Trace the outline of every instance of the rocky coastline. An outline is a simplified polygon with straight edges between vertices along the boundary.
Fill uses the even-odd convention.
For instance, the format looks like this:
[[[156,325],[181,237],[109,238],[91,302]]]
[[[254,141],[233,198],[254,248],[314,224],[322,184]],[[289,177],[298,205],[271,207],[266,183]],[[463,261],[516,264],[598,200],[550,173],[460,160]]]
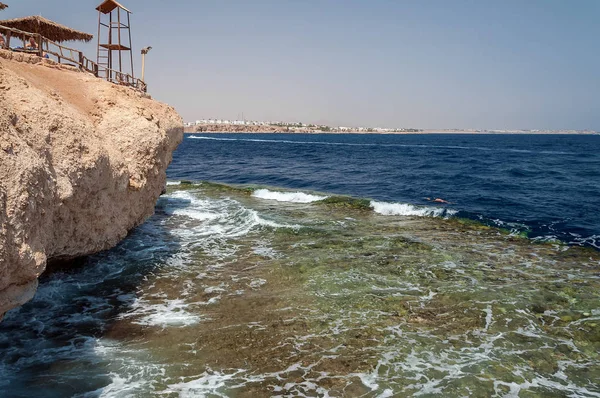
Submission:
[[[114,85],[88,74],[37,57],[0,50],[0,318],[9,310],[29,301],[35,293],[39,277],[44,271],[49,260],[72,259],[111,248],[154,212],[154,206],[166,183],[166,169],[172,158],[172,153],[183,138],[183,121],[174,109],[130,88]]]
[[[317,127],[300,127],[273,125],[247,125],[225,124],[200,124],[202,125],[188,126],[184,130],[186,134],[201,133],[289,133],[312,134],[398,134],[402,135],[421,134],[484,134],[488,135],[501,134],[524,134],[545,135],[549,134],[562,135],[566,134],[583,135],[599,135],[599,132],[588,130],[583,131],[573,130],[487,130],[465,129],[403,129],[392,131],[387,129],[383,130],[372,129],[372,131],[349,128],[331,128],[325,129]]]
[[[218,132],[241,133],[276,133],[283,132],[281,133],[298,132],[291,128],[278,126],[253,126],[245,125],[223,124],[207,124],[190,127],[185,127],[185,133],[208,132]],[[309,132],[304,129],[303,132]]]

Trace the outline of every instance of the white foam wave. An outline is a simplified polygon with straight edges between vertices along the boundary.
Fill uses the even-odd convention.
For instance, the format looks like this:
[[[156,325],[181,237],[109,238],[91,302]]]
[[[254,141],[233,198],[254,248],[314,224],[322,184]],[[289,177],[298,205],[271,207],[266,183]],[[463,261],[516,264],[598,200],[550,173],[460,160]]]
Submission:
[[[371,201],[371,205],[376,213],[384,215],[418,216],[425,217],[446,217],[455,215],[458,211],[441,207],[414,206],[414,205],[402,203],[391,203],[387,202]]]
[[[93,352],[95,356],[95,360],[101,359],[106,366],[111,382],[107,385],[95,391],[79,395],[73,395],[76,397],[98,397],[105,398],[139,396],[141,391],[153,390],[152,385],[163,376],[165,370],[163,365],[152,361],[150,355],[146,350],[137,348],[133,349],[129,347],[112,340],[102,338],[97,340]]]
[[[181,181],[167,181],[166,184],[168,186],[180,185],[181,183]]]
[[[577,237],[571,242],[578,245],[589,245],[597,249],[600,249],[600,235],[592,235],[594,236],[584,237]]]
[[[296,229],[300,226],[283,224],[264,218],[256,210],[245,207],[239,202],[230,198],[216,198],[201,197],[193,191],[176,191],[161,197],[161,207],[168,216],[166,225],[170,232],[177,237],[180,245],[184,249],[181,253],[188,253],[192,250],[198,249],[220,261],[234,257],[238,247],[232,240],[245,236],[261,227],[274,228],[289,228]]]
[[[254,192],[252,196],[262,199],[273,200],[282,202],[305,203],[309,203],[319,201],[328,198],[327,196],[321,196],[309,194],[301,192],[287,192],[271,191],[267,189],[259,189]]]
[[[126,396],[135,395],[135,392],[140,390],[149,383],[144,380],[134,381],[124,378],[120,376],[116,373],[110,373],[111,383],[99,390],[94,391],[93,394],[97,394],[101,398],[111,398],[121,396]],[[95,396],[90,394],[85,396]]]
[[[245,235],[256,226],[265,226],[276,228],[293,227],[262,218],[255,210],[246,208],[236,201],[228,198],[222,199],[202,199],[188,191],[177,191],[165,196],[172,201],[167,203],[165,210],[168,214],[179,216],[179,228],[174,229],[176,233],[189,238],[193,237],[196,242],[201,238],[235,238]]]
[[[132,311],[121,315],[120,318],[127,318],[132,317],[137,318],[131,323],[148,326],[159,326],[165,328],[169,326],[176,326],[183,327],[195,324],[200,321],[200,316],[190,313],[185,309],[190,306],[181,299],[168,300],[158,303],[151,303],[142,299],[136,299],[132,305]]]
[[[246,372],[244,370],[240,369],[230,374],[225,374],[218,372],[209,370],[193,380],[169,385],[166,391],[168,393],[178,393],[180,397],[202,397],[208,395],[219,397],[227,397],[227,395],[219,392],[219,390],[226,386],[227,382],[231,382],[238,374]]]

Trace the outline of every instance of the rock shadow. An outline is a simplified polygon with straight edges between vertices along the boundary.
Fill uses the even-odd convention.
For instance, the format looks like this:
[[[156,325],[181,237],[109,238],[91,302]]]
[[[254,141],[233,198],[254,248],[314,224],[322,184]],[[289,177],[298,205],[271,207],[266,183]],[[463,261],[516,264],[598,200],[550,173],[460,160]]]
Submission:
[[[131,231],[127,237],[114,248],[101,253],[68,261],[53,261],[46,272],[40,277],[40,285],[33,300],[21,307],[8,312],[0,328],[0,397],[54,397],[77,396],[94,397],[102,394],[102,389],[112,382],[108,362],[98,353],[105,348],[99,345],[98,338],[105,336],[121,315],[128,312],[135,301],[137,289],[149,274],[159,271],[180,251],[181,241],[169,230],[173,228],[169,213],[174,209],[187,207],[190,200],[161,197],[158,201],[154,215],[143,224]]]

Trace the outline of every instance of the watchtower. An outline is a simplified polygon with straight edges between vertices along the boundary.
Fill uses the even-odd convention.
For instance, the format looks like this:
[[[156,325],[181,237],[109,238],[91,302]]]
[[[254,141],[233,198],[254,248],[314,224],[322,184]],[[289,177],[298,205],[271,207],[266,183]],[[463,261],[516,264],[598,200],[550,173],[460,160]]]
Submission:
[[[134,77],[133,57],[131,36],[130,19],[131,11],[126,8],[115,0],[106,0],[95,9],[98,11],[98,32],[97,63],[99,67],[99,76],[115,83],[124,83],[129,80],[127,75]]]

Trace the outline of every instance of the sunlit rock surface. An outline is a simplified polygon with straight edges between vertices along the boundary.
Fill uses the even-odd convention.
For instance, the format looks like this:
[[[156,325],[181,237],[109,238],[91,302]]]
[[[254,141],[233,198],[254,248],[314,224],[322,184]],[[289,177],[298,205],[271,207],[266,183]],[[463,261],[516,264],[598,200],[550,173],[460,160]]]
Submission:
[[[70,258],[97,252],[112,247],[153,213],[156,201],[165,184],[165,171],[171,160],[173,151],[182,139],[183,121],[173,108],[143,96],[131,89],[114,85],[87,74],[42,62],[40,58],[21,54],[16,59],[13,53],[0,50],[0,317],[7,311],[29,300],[36,291],[38,277],[45,269],[47,260],[53,258]]]

